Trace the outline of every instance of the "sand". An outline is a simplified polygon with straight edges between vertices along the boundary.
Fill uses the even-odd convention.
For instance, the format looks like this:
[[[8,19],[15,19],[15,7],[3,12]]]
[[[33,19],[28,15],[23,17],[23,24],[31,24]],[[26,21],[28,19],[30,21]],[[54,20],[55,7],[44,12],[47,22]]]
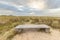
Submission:
[[[12,40],[60,40],[60,31],[59,33],[60,30],[56,29],[51,29],[51,33],[40,32],[31,30],[29,31],[30,30],[26,31],[25,30],[22,34],[18,34],[15,36],[14,37]]]

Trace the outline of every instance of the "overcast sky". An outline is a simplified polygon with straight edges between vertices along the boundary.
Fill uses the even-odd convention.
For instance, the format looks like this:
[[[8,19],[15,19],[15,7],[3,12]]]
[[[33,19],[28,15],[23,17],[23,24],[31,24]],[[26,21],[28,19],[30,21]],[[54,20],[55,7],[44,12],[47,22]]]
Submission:
[[[45,16],[60,16],[60,0],[0,0],[0,8],[1,12],[0,10],[0,15],[32,15]],[[3,9],[4,11],[5,12],[2,11]]]

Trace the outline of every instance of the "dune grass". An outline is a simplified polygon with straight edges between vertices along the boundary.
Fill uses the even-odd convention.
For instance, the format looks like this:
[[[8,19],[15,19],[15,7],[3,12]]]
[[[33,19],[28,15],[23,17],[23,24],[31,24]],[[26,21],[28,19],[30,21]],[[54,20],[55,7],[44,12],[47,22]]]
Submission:
[[[0,16],[0,35],[4,35],[5,33],[18,25],[25,24],[29,24],[27,23],[32,24],[46,24],[52,27],[53,28],[59,28],[60,30],[60,17],[53,17],[43,16],[45,17],[41,16]],[[14,32],[12,36],[11,34],[9,37],[6,38],[10,38],[14,36]]]
[[[0,38],[0,40],[11,40],[16,34],[15,30],[14,32],[15,29],[14,28],[10,30],[5,32],[5,34],[3,34]]]

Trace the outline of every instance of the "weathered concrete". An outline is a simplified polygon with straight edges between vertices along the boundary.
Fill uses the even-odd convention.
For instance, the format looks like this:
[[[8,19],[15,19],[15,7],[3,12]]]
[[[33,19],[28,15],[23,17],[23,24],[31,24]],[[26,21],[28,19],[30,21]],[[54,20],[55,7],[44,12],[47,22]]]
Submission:
[[[24,29],[35,29],[33,28],[38,29],[45,29],[46,32],[50,32],[50,26],[43,24],[39,25],[19,25],[15,27],[16,30],[15,31],[19,32],[23,30]]]

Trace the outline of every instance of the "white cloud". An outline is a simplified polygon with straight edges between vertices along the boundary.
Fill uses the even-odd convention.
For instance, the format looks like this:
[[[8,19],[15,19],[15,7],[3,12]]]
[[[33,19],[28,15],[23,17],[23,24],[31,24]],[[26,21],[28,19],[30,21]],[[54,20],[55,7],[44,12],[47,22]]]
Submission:
[[[28,13],[31,15],[35,15],[35,13],[33,11],[32,13]]]
[[[0,15],[12,15],[16,13],[14,12],[9,10],[3,9],[5,10],[1,9],[0,10]]]
[[[23,4],[25,5],[19,5],[14,4],[14,1],[13,3],[4,1],[0,1],[1,4],[3,4],[15,7],[16,8],[18,8],[16,9],[23,12],[24,11],[25,12],[24,15],[25,15],[26,11],[27,11],[31,10],[29,11],[33,11],[33,13],[27,13],[30,15],[36,15],[36,14],[40,15],[42,14],[45,15],[50,16],[48,15],[54,16],[55,15],[60,16],[60,8],[50,9],[48,9],[44,11],[41,9],[46,9],[47,5],[45,1],[43,0],[39,0],[35,1],[37,0],[33,0],[23,1],[27,3],[25,4],[23,2],[19,0],[18,0],[16,0],[23,3],[21,4]],[[5,13],[2,11],[0,11],[0,15],[2,12],[2,14],[6,14],[7,15],[9,14],[16,15],[12,13],[15,13],[7,10],[6,12],[4,9]],[[39,10],[40,12],[39,8],[40,9],[45,13],[40,13],[39,11],[39,14],[38,13]],[[27,6],[31,8],[32,9],[30,9],[26,7],[23,7],[26,5]],[[29,10],[25,10],[26,8],[29,9]],[[54,2],[53,0],[52,2]],[[52,6],[54,6],[53,4]],[[19,13],[18,15],[20,15]],[[11,1],[12,1],[13,0],[11,0]],[[48,1],[49,1],[50,0],[48,0]],[[17,2],[17,3],[18,3],[19,2]],[[50,3],[51,3],[51,2],[50,1]],[[57,5],[57,4],[56,3],[56,5]],[[49,6],[48,5],[48,7],[49,7]]]
[[[36,0],[38,1],[34,0],[29,0],[30,2],[29,1],[28,6],[32,8],[39,9],[41,10],[46,8],[46,4],[44,0]]]
[[[58,16],[56,17],[60,16],[60,8],[55,8],[57,9],[49,9],[44,11],[43,15],[48,16]]]
[[[48,9],[48,12],[51,13],[57,13],[55,14],[60,13],[60,8],[55,8],[57,9]]]

